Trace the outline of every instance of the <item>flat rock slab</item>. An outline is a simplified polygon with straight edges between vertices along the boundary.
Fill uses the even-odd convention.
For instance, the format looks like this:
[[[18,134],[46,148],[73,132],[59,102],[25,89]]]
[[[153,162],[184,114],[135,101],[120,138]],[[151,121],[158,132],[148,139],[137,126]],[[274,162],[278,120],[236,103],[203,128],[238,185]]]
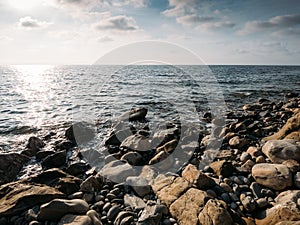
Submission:
[[[53,221],[54,220],[58,220],[63,216],[67,214],[84,214],[89,210],[89,206],[87,202],[83,200],[79,199],[68,200],[66,199],[54,199],[54,200],[41,206],[40,211],[38,214],[38,220],[49,220]]]
[[[0,204],[0,215],[5,216],[12,216],[24,211],[36,205],[42,204],[56,198],[61,198],[65,196],[63,193],[54,188],[45,185],[39,184],[35,184],[16,182],[14,182],[1,186],[0,191],[0,197],[1,195]]]
[[[190,164],[183,170],[182,175],[182,177],[186,179],[189,183],[194,184],[200,189],[205,189],[212,188],[216,184],[214,180],[206,175],[196,168],[196,166]]]
[[[209,198],[207,193],[204,191],[199,190],[194,188],[191,188],[174,202],[171,204],[170,208],[170,212],[173,217],[177,219],[180,225],[197,225],[198,223],[198,214]]]
[[[168,207],[177,199],[187,190],[189,186],[189,182],[184,179],[185,178],[172,176],[170,177],[166,177],[163,179],[159,178],[155,180],[153,186],[152,184],[152,188],[155,193],[161,201],[165,203]]]
[[[280,164],[260,163],[262,164],[256,164],[252,169],[252,175],[256,181],[258,183],[262,185],[278,191],[283,190],[288,187],[293,185],[292,184],[292,175],[287,166]]]
[[[75,215],[67,214],[69,215],[65,215],[59,222],[58,225],[92,225],[92,221],[89,216],[83,215]]]

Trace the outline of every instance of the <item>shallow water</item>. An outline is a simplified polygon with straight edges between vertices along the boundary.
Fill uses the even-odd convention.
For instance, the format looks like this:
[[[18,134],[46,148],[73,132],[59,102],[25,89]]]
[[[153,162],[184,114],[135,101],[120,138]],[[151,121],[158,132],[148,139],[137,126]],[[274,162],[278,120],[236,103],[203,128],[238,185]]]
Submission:
[[[178,119],[193,122],[199,118],[203,113],[215,107],[225,112],[227,108],[236,108],[244,104],[253,102],[260,97],[272,99],[283,99],[285,94],[289,92],[300,92],[300,66],[290,66],[188,66],[144,65],[142,66],[6,66],[0,67],[0,146],[3,151],[17,151],[16,144],[25,142],[32,134],[46,130],[62,130],[73,121],[85,121],[105,123],[108,119],[113,118],[134,107],[141,106],[147,107],[149,111],[148,118],[157,124],[166,120]]]

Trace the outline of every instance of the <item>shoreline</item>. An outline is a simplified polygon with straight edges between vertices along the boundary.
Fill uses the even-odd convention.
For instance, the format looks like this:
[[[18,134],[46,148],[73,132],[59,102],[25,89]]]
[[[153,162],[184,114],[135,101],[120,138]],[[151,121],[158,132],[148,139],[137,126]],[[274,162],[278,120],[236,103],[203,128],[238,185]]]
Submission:
[[[85,143],[93,136],[93,132],[84,124],[74,125],[66,130],[65,138],[50,131],[43,137],[30,137],[22,153],[12,153],[0,154],[1,169],[0,178],[1,183],[0,190],[0,224],[65,224],[66,220],[74,224],[160,224],[166,225],[171,224],[211,224],[209,218],[214,218],[216,224],[276,224],[281,221],[300,221],[300,175],[300,118],[300,98],[292,95],[284,102],[273,102],[261,98],[255,103],[245,105],[242,110],[237,109],[226,114],[230,122],[225,124],[215,119],[211,122],[209,114],[205,119],[215,125],[213,137],[206,132],[199,133],[195,127],[183,127],[176,123],[166,123],[164,131],[153,134],[154,142],[148,142],[151,132],[144,122],[147,117],[145,110],[132,111],[116,125],[114,131],[106,140],[106,147],[100,151],[102,155],[95,152],[81,152],[75,141]],[[224,139],[214,161],[198,170],[205,156],[210,157],[210,150],[217,147],[220,139]],[[279,134],[274,138],[280,141],[263,140],[286,126],[290,118],[294,118],[288,134]],[[99,171],[94,168],[91,160],[100,158],[104,166]],[[90,157],[89,164],[82,159],[84,155]],[[281,140],[286,137],[295,139],[295,141]],[[18,175],[22,179],[14,181]],[[141,170],[137,168],[146,164]],[[182,164],[183,158],[188,160]],[[32,166],[33,161],[38,167]],[[285,216],[286,211],[291,214]],[[295,134],[289,135],[294,130]]]

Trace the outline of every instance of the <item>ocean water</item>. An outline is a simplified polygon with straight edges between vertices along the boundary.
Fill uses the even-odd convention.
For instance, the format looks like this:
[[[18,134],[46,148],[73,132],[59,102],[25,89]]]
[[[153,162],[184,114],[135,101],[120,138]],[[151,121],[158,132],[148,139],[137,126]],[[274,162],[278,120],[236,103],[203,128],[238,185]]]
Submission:
[[[29,136],[44,132],[63,130],[74,121],[88,121],[96,124],[104,124],[112,118],[116,118],[124,112],[135,107],[145,107],[149,110],[148,119],[158,124],[164,121],[178,119],[194,122],[200,118],[205,112],[216,110],[220,113],[237,108],[245,104],[253,102],[262,97],[272,100],[284,99],[285,94],[292,92],[300,93],[300,66],[178,66],[156,65],[116,66],[31,66],[0,66],[0,145],[1,151],[19,151],[18,146],[25,142]],[[100,136],[105,136],[99,129]]]

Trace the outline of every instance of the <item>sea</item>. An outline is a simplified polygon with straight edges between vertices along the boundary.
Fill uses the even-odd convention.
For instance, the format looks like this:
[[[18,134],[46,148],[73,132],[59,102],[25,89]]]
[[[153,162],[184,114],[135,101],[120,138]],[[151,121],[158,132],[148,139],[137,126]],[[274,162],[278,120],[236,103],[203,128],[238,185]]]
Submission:
[[[264,98],[274,101],[284,100],[287,93],[300,93],[300,66],[280,66],[214,65],[210,66],[198,65],[129,65],[125,66],[119,65],[58,66],[38,65],[17,65],[13,66],[0,66],[0,152],[6,152],[19,151],[23,150],[26,142],[30,136],[42,136],[50,132],[63,132],[70,124],[80,121],[86,121],[96,126],[99,137],[103,139],[107,136],[108,131],[104,129],[112,120],[127,111],[137,107],[144,107],[148,109],[147,119],[151,125],[156,126],[166,121],[177,120],[200,123],[203,116],[207,112],[224,115],[228,111],[237,109],[248,103],[253,103],[260,98]]]

